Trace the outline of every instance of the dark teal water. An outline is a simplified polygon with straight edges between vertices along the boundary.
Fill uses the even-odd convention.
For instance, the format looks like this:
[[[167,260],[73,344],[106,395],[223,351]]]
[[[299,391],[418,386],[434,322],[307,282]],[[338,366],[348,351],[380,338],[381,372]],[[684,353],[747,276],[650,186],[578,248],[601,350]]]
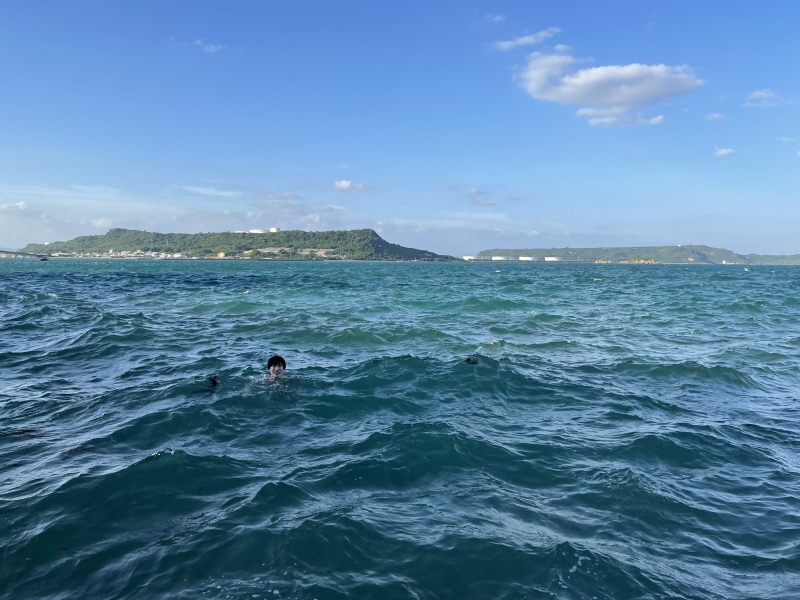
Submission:
[[[762,267],[335,263],[0,260],[0,598],[345,598],[408,599],[483,598],[798,598],[800,585],[800,268]],[[284,381],[264,382],[265,361],[273,353],[281,353],[290,365]]]

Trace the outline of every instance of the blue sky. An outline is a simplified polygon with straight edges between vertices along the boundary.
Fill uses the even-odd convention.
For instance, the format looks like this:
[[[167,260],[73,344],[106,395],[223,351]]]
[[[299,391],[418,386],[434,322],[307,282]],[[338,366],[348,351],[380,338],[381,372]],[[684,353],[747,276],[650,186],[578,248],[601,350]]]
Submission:
[[[800,254],[800,2],[592,1],[577,2],[333,1],[30,1],[4,2],[0,8],[0,248],[106,232],[110,226],[185,233],[274,227],[314,230],[372,227],[391,242],[460,255],[493,247],[706,244],[747,252]]]

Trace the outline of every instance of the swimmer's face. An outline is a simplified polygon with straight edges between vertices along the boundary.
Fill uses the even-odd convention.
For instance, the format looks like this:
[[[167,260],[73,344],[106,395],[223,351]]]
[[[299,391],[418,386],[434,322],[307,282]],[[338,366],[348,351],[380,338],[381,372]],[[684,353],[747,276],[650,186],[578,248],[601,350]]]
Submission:
[[[282,373],[284,372],[284,368],[282,364],[274,364],[269,367],[270,377],[274,379],[282,377]]]

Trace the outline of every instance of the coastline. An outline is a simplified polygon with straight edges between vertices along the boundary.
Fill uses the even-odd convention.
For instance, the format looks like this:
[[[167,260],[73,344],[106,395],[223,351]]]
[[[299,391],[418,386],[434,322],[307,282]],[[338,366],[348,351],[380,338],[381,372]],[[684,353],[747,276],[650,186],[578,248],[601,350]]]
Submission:
[[[489,264],[497,266],[524,265],[528,267],[537,266],[556,267],[560,265],[581,265],[645,267],[666,266],[686,266],[757,267],[797,267],[799,264],[763,263],[661,262],[597,261],[563,260],[550,262],[540,261],[525,261],[511,260],[499,261],[488,259],[467,260],[455,258],[449,259],[382,259],[312,258],[279,258],[223,257],[167,257],[145,256],[110,256],[106,255],[88,256],[37,255],[13,252],[2,252],[0,256],[0,260],[62,261],[67,260],[140,261],[211,261],[230,262],[234,261],[304,263],[315,262],[338,263],[451,263],[464,264]]]

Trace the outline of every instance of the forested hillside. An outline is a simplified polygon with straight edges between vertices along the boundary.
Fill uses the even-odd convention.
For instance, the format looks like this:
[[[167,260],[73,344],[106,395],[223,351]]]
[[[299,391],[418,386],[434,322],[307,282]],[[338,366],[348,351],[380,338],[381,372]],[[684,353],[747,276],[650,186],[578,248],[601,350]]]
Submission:
[[[482,251],[476,256],[480,260],[488,260],[495,256],[502,256],[517,260],[521,256],[530,257],[539,261],[544,261],[546,257],[556,258],[563,262],[601,262],[624,263],[643,263],[647,262],[689,264],[739,264],[800,265],[800,255],[760,255],[756,254],[742,255],[726,249],[699,245],[675,245],[670,246],[620,247],[527,249],[491,249]]]
[[[309,232],[305,231],[284,231],[269,233],[200,233],[196,234],[160,233],[115,228],[104,235],[78,237],[68,241],[45,244],[29,244],[21,251],[36,254],[60,255],[131,254],[141,255],[154,254],[179,254],[183,257],[215,257],[223,255],[227,258],[269,258],[304,259],[315,258],[361,260],[451,260],[452,258],[387,242],[371,229],[344,231]]]

